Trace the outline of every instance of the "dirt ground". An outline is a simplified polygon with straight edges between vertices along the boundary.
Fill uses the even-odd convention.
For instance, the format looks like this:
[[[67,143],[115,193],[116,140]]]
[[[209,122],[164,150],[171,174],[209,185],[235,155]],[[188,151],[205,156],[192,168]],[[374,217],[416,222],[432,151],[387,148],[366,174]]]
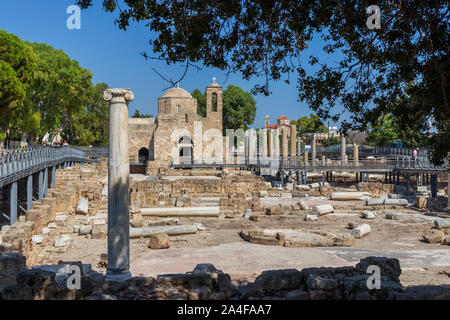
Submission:
[[[422,234],[433,227],[432,219],[425,220],[418,214],[402,214],[398,210],[399,220],[389,220],[384,217],[384,213],[380,211],[378,217],[372,220],[363,219],[357,211],[341,211],[339,213],[321,216],[318,221],[304,221],[305,212],[294,212],[287,215],[273,216],[263,216],[261,220],[256,222],[240,217],[236,217],[232,219],[202,218],[179,218],[179,224],[189,224],[195,222],[203,223],[204,229],[196,234],[171,237],[171,248],[201,248],[212,247],[227,244],[236,244],[246,242],[240,237],[239,233],[242,228],[255,227],[268,229],[283,228],[306,230],[318,230],[336,234],[351,234],[346,225],[350,222],[369,223],[372,229],[371,233],[355,241],[353,248],[382,251],[435,250],[450,249],[446,245],[425,243],[422,239]],[[72,226],[68,225],[62,233],[70,233],[72,238],[69,249],[64,253],[54,253],[52,264],[60,260],[67,261],[80,261],[91,264],[94,269],[105,273],[105,268],[99,266],[100,254],[107,252],[107,240],[88,239],[70,232]],[[404,286],[413,285],[450,284],[450,265],[420,268],[413,270],[403,270],[401,280]],[[130,252],[131,264],[138,259],[155,251],[148,248],[148,239],[131,239],[131,248]],[[250,280],[254,277],[254,273],[246,275],[241,273],[238,280]],[[447,255],[449,251],[445,250],[441,252]],[[306,250],[314,248],[302,248]]]

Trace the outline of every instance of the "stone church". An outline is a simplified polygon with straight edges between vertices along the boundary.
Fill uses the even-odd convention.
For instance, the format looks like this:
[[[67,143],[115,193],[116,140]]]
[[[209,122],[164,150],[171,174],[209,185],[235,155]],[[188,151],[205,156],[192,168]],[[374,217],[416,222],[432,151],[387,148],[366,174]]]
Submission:
[[[158,101],[158,113],[156,118],[129,118],[129,135],[130,145],[129,150],[130,164],[146,164],[146,174],[156,173],[159,168],[167,168],[171,162],[193,161],[196,155],[201,154],[209,144],[214,143],[214,138],[206,139],[205,131],[216,128],[222,137],[222,87],[213,80],[212,84],[206,87],[206,117],[200,116],[197,112],[197,99],[193,98],[189,92],[177,86],[167,91]]]

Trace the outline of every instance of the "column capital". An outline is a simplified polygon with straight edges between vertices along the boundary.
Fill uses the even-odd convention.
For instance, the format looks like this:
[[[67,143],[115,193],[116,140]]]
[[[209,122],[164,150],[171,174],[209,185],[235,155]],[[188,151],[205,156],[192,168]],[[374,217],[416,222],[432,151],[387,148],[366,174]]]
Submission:
[[[109,88],[111,89],[106,89],[103,94],[103,99],[111,103],[128,103],[134,100],[134,95],[132,91],[130,89],[126,88]]]

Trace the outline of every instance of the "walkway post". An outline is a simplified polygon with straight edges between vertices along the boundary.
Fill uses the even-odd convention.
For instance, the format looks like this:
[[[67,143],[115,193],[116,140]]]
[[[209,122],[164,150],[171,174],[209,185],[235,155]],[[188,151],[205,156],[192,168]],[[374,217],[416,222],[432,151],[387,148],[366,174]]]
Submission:
[[[54,166],[52,167],[51,176],[51,188],[54,189],[56,188],[56,167]]]
[[[129,250],[129,183],[129,151],[128,128],[128,104],[134,99],[134,95],[130,89],[116,89],[105,89],[103,97],[109,104],[109,149],[108,172],[108,261],[107,272],[104,280],[121,282],[131,278],[131,274],[129,270],[130,257]]]
[[[13,182],[11,185],[10,192],[10,223],[11,225],[15,223],[17,220],[17,182]]]
[[[27,178],[27,210],[31,210],[32,209],[32,205],[33,187],[33,176],[30,174]]]
[[[39,173],[38,178],[38,201],[42,201],[44,188],[43,186],[44,180],[43,175],[43,173],[42,169]]]
[[[43,197],[46,197],[48,192],[48,168],[45,168],[44,171],[44,181],[43,186],[44,188],[43,193]]]

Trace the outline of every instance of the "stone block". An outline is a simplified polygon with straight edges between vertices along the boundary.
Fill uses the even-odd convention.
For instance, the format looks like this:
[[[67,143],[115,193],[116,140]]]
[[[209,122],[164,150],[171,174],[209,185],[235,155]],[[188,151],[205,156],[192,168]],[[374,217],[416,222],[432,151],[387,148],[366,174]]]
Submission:
[[[107,224],[105,223],[95,223],[92,225],[91,236],[92,234],[92,239],[106,239],[107,237]]]
[[[309,215],[306,215],[304,220],[307,221],[318,221],[318,217],[317,215],[313,215],[307,214]]]
[[[375,211],[363,211],[363,213],[362,213],[364,218],[369,219],[375,219],[377,216],[377,212]]]
[[[170,242],[169,235],[167,234],[158,234],[151,236],[149,240],[149,247],[152,249],[166,249],[170,247]]]
[[[445,235],[443,231],[434,229],[433,229],[424,234],[423,237],[425,241],[432,244],[437,243],[441,243],[443,240]]]

